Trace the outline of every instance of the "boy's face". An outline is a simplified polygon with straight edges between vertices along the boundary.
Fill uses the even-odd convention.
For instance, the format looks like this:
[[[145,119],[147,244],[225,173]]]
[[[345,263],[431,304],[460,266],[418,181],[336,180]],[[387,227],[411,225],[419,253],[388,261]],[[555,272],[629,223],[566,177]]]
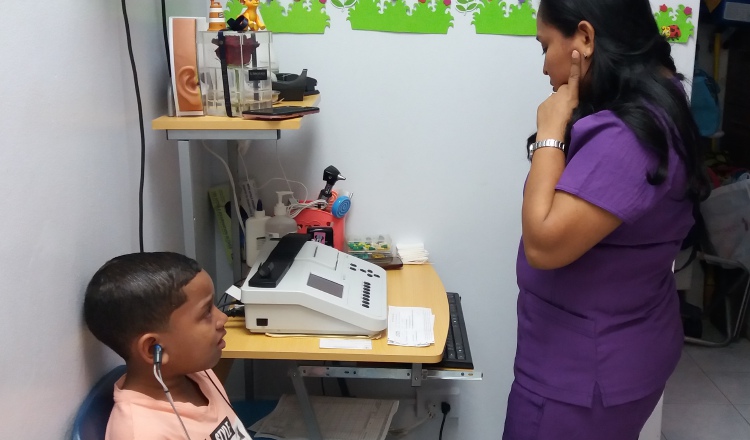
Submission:
[[[172,372],[178,374],[187,374],[215,367],[221,356],[221,352],[225,345],[223,338],[226,333],[224,326],[228,317],[214,305],[214,289],[211,277],[204,271],[200,271],[183,289],[187,297],[187,301],[173,312],[170,318],[168,331],[160,334],[165,352],[169,357],[167,365]]]

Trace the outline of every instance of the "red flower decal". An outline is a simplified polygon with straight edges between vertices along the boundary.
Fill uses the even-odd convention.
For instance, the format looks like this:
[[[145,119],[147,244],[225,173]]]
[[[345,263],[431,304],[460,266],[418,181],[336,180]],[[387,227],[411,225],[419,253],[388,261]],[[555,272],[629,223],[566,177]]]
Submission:
[[[661,5],[659,10],[662,12],[667,12],[668,10],[668,8],[666,4],[663,4]]]
[[[692,8],[690,7],[685,7],[684,10],[685,15],[687,16],[691,16],[692,14]]]

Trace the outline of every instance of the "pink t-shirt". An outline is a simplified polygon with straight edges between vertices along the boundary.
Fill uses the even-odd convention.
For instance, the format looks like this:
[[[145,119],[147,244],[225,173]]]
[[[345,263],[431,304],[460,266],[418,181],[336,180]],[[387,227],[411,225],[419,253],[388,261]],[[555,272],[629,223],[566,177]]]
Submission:
[[[116,382],[114,389],[114,406],[109,419],[105,440],[185,440],[185,433],[171,405],[166,401],[159,401],[135,391],[122,389],[125,375]],[[191,440],[247,440],[251,439],[242,423],[225,399],[226,394],[216,375],[210,369],[206,371],[187,375],[198,385],[208,401],[208,405],[200,407],[184,402],[175,402],[175,407],[189,434]]]

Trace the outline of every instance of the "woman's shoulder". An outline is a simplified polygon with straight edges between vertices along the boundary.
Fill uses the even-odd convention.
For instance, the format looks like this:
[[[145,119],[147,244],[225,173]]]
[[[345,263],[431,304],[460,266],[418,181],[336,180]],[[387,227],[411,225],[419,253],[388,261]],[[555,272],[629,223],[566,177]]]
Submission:
[[[585,116],[574,123],[571,129],[571,146],[577,144],[580,146],[593,142],[597,143],[617,139],[626,140],[630,142],[637,142],[637,137],[631,128],[619,117],[612,110],[603,110],[598,112]]]
[[[615,113],[611,110],[603,110],[584,117],[575,122],[571,130],[571,138],[569,148],[569,158],[572,159],[579,151],[586,150],[591,154],[607,156],[615,162],[619,162],[623,158],[632,159],[636,155],[642,156],[643,160],[649,162],[656,158],[648,148],[644,148],[644,145],[633,130]]]
[[[573,124],[572,130],[581,130],[602,129],[608,127],[628,127],[612,110],[602,110],[581,118]]]

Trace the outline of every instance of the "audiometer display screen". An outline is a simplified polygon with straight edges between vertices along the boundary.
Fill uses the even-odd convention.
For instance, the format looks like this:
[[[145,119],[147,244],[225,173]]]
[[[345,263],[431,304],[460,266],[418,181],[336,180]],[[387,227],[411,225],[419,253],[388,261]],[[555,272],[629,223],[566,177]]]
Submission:
[[[313,288],[324,292],[339,298],[343,297],[344,286],[340,284],[310,273],[307,283],[308,286]]]

